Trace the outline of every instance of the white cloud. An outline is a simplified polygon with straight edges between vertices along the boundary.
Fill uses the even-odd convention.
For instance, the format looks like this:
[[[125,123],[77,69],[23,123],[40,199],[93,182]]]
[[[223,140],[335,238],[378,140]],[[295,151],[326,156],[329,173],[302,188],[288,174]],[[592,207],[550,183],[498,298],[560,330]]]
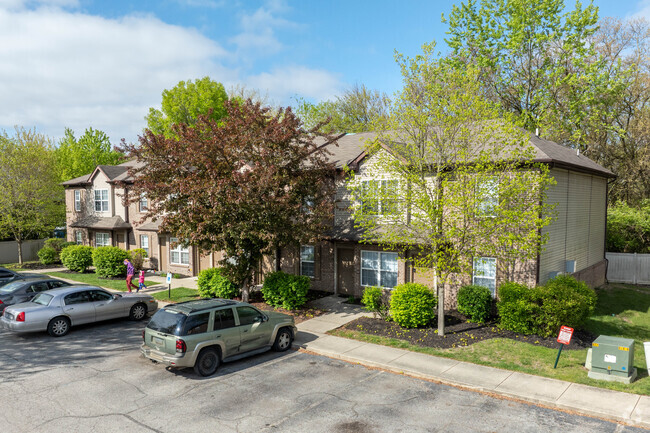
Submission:
[[[290,98],[297,95],[310,99],[319,100],[323,100],[330,99],[341,92],[342,84],[338,77],[328,71],[320,69],[313,69],[303,66],[286,66],[288,67],[277,68],[271,71],[248,77],[246,83],[252,87],[267,90],[270,98],[276,101],[286,101]]]

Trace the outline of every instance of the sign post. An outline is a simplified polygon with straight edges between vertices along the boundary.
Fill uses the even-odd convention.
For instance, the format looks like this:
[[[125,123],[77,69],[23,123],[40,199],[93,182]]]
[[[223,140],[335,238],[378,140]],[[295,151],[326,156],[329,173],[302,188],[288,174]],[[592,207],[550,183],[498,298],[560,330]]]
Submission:
[[[172,273],[170,272],[168,272],[166,277],[166,281],[168,285],[168,297],[171,301],[171,287]]]
[[[569,345],[571,340],[574,329],[566,326],[562,326],[559,333],[557,340],[560,345],[554,366],[554,370],[556,368],[559,360],[560,355],[564,346],[565,345]]]

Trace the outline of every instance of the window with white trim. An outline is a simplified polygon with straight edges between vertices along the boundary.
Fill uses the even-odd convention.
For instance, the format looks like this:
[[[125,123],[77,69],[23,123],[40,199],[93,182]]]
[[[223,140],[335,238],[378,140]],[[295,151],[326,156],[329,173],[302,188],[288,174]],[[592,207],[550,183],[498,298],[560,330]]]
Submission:
[[[390,252],[361,251],[361,286],[374,286],[388,288],[392,288],[397,285],[398,269],[398,254]]]
[[[110,235],[109,233],[101,232],[97,232],[95,235],[95,246],[98,247],[106,246],[110,246]]]
[[[77,245],[82,245],[83,243],[83,236],[81,231],[77,230],[76,232],[75,230],[75,241]]]
[[[139,211],[142,212],[146,212],[148,209],[148,200],[146,196],[146,195],[143,194],[140,199],[139,204]]]
[[[147,257],[149,257],[149,236],[147,235],[140,235],[140,248],[146,251]]]
[[[81,191],[79,190],[74,190],[74,207],[75,211],[80,212],[81,210]]]
[[[109,206],[108,189],[98,189],[94,191],[94,199],[95,211],[100,212],[108,212]]]
[[[189,248],[186,246],[184,247],[179,243],[178,238],[171,237],[170,240],[170,264],[189,265]],[[176,246],[172,248],[171,245],[176,243]]]
[[[498,187],[499,183],[497,177],[492,176],[478,183],[477,188],[477,215],[484,217],[495,217],[499,201]]]
[[[314,246],[301,246],[300,257],[300,275],[304,275],[314,279],[315,276],[315,250]]]
[[[362,182],[362,194],[363,200],[361,204],[362,213],[373,214],[380,216],[396,215],[398,212],[398,198],[399,180],[368,180]]]
[[[478,258],[474,258],[473,263],[473,277],[472,282],[473,284],[489,288],[494,298],[496,290],[496,258],[484,257],[480,257]]]

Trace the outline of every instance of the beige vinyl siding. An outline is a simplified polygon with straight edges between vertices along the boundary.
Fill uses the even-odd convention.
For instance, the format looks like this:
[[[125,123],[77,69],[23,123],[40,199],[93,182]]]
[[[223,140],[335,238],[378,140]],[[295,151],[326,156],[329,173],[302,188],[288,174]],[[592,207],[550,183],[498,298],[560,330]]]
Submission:
[[[582,270],[604,259],[604,242],[606,218],[606,179],[596,176],[582,174],[554,168],[551,172],[557,183],[548,190],[547,199],[549,203],[556,204],[555,211],[556,219],[548,226],[543,229],[543,233],[548,233],[549,238],[540,257],[539,278],[541,285],[549,279],[549,272],[565,272],[567,260],[576,260],[576,271]]]
[[[345,180],[338,183],[336,191],[335,212],[335,224],[340,224],[345,222],[351,219],[350,198],[348,190],[347,191]]]

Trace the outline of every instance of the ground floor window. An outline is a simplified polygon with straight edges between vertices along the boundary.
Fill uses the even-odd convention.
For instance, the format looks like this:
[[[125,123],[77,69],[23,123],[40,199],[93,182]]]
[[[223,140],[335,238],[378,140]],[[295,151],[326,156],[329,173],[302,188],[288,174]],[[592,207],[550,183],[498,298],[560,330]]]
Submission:
[[[140,248],[144,250],[145,250],[147,257],[150,257],[149,252],[149,239],[148,235],[140,235]]]
[[[300,274],[313,278],[315,277],[315,259],[314,246],[301,246],[300,263]]]
[[[77,230],[76,232],[75,230],[75,241],[77,245],[82,245],[83,243],[83,235],[81,231]]]
[[[398,268],[397,264],[398,254],[389,252],[361,251],[361,286],[375,286],[388,288],[392,288],[397,285],[397,280]]]
[[[178,238],[170,238],[170,262],[172,264],[189,265],[189,249],[186,245],[184,248],[181,244],[178,244]],[[171,244],[173,244],[177,242],[176,247],[172,248]]]
[[[105,246],[109,246],[110,244],[110,237],[109,233],[101,232],[97,232],[95,235],[95,246],[98,247]]]
[[[490,289],[493,296],[495,296],[496,288],[496,258],[482,257],[473,259],[473,284],[486,287]]]

